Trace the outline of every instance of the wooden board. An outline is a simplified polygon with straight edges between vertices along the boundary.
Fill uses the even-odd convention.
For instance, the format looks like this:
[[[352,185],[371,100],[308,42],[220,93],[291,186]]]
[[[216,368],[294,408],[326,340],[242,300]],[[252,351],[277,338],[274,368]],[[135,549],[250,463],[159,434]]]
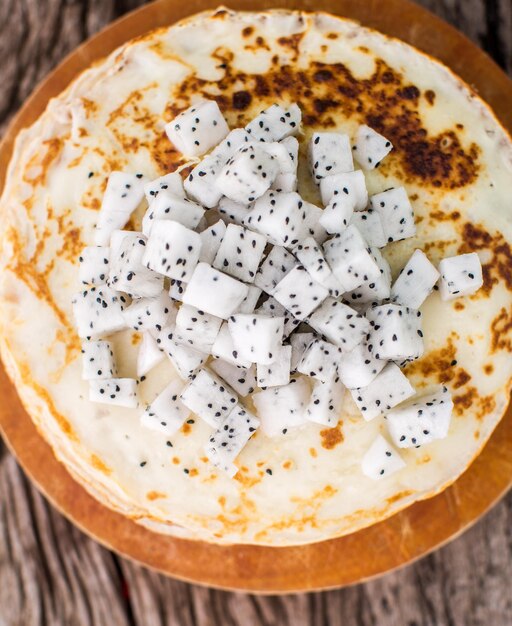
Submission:
[[[512,433],[512,415],[501,424],[484,452],[470,469],[455,485],[440,496],[419,504],[383,523],[349,537],[312,546],[276,550],[252,547],[223,548],[167,538],[152,534],[104,508],[86,494],[69,476],[37,434],[30,420],[21,407],[4,374],[0,384],[6,398],[0,412],[0,420],[7,439],[28,472],[56,505],[88,533],[117,551],[174,576],[210,585],[267,592],[278,592],[326,588],[356,582],[406,563],[439,545],[465,528],[489,507],[509,485],[512,474],[512,456],[507,453],[507,441]],[[478,89],[494,107],[505,125],[512,126],[512,114],[507,106],[512,92],[507,77],[462,36],[420,9],[403,1],[389,0],[384,4],[376,1],[364,3],[345,1],[336,4],[336,11],[403,39],[441,58]],[[52,75],[26,104],[6,138],[0,157],[0,172],[6,164],[12,139],[19,128],[31,122],[43,109],[49,96],[58,93],[77,72],[127,39],[155,26],[167,24],[207,5],[195,0],[183,6],[163,0],[123,19],[77,51]],[[252,3],[241,1],[229,4],[235,8],[265,8],[272,5],[267,2]],[[313,6],[333,10],[327,1]],[[313,8],[306,0],[301,6]]]

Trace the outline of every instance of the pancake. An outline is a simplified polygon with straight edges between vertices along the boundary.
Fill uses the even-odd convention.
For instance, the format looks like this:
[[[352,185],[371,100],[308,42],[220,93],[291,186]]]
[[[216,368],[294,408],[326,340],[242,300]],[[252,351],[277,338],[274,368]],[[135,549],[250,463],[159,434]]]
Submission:
[[[59,97],[52,100],[40,119],[18,136],[0,204],[0,349],[4,364],[38,430],[77,480],[103,504],[157,531],[210,542],[282,546],[326,540],[378,522],[417,500],[433,496],[454,481],[478,454],[502,416],[508,402],[511,376],[512,280],[511,268],[512,208],[508,194],[512,172],[512,143],[487,106],[446,68],[410,46],[349,21],[323,14],[298,12],[236,13],[222,9],[201,14],[128,43],[79,76]],[[212,429],[193,415],[172,439],[141,427],[139,410],[92,404],[81,376],[80,341],[73,326],[71,298],[79,290],[78,257],[84,246],[93,244],[94,228],[109,172],[120,169],[154,178],[186,164],[164,133],[164,125],[199,97],[216,99],[231,128],[243,125],[268,105],[298,103],[303,113],[302,151],[314,130],[340,130],[354,137],[358,125],[364,122],[392,141],[395,150],[366,178],[370,194],[404,184],[415,209],[417,236],[384,248],[394,277],[416,247],[424,250],[435,265],[442,257],[478,251],[484,270],[484,288],[468,298],[443,303],[436,292],[422,305],[426,354],[405,369],[418,391],[443,382],[453,393],[454,412],[448,437],[421,448],[401,451],[407,467],[377,483],[362,475],[361,458],[379,432],[384,432],[383,417],[365,423],[348,394],[336,428],[312,424],[271,439],[257,431],[236,462],[240,469],[234,480],[211,468],[202,451]],[[113,336],[122,376],[133,376],[139,335],[128,330]],[[177,375],[166,360],[140,386],[141,400],[148,402]],[[319,203],[318,194],[304,168],[298,188],[307,199]],[[145,206],[130,221],[130,227],[138,230]]]

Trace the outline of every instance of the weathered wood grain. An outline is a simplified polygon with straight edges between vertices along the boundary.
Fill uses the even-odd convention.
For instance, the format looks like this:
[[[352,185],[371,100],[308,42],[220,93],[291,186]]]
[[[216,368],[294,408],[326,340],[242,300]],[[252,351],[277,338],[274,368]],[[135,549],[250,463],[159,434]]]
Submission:
[[[77,530],[43,499],[25,477],[0,441],[0,626],[66,625],[123,626],[353,626],[504,626],[512,624],[512,494],[463,537],[410,567],[363,585],[339,591],[284,597],[260,597],[209,590],[173,581],[113,555]],[[140,0],[0,0],[0,132],[40,79],[70,50],[117,16],[144,3]],[[512,2],[505,0],[422,0],[422,4],[459,28],[490,53],[501,66],[512,73]]]

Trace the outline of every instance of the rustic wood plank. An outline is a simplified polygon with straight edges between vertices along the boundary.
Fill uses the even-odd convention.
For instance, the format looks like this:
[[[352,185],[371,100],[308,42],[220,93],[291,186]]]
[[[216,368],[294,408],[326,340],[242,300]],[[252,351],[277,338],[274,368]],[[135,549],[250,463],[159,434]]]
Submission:
[[[62,625],[129,626],[148,624],[152,626],[343,626],[398,626],[503,626],[512,624],[512,530],[512,494],[463,537],[419,562],[380,579],[345,590],[285,597],[260,597],[209,590],[168,579],[110,553],[73,527],[38,494],[0,441],[0,626]],[[140,0],[0,0],[0,78],[0,132],[39,80],[80,42],[123,13],[144,3]],[[422,4],[456,26],[490,53],[500,65],[512,73],[512,3],[508,0],[422,0]]]

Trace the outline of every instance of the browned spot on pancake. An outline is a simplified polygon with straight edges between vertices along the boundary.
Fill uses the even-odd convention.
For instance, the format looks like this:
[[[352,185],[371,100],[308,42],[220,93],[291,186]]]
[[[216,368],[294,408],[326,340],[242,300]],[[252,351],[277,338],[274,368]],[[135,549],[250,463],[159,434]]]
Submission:
[[[458,367],[456,376],[452,379],[452,386],[456,389],[461,387],[467,383],[471,379],[471,375],[469,375],[466,371]]]
[[[286,37],[281,37],[276,41],[282,46],[288,48],[293,52],[292,59],[294,61],[298,60],[299,54],[299,50],[300,44],[303,38],[305,33],[295,33],[291,35]]]
[[[197,469],[195,468],[191,468],[188,473],[189,478],[190,477],[194,477],[198,475],[199,473]]]
[[[329,33],[325,36],[329,39],[334,40],[338,39],[339,35],[338,34],[333,32],[334,33]]]
[[[358,46],[357,50],[358,49],[361,52],[365,54],[369,54],[370,52],[370,50],[365,46]]]
[[[399,492],[385,499],[388,504],[391,504],[409,496],[412,495],[413,491],[409,490],[405,490],[400,492]]]
[[[471,376],[462,368],[457,366],[456,355],[456,348],[451,337],[449,337],[445,345],[441,348],[429,352],[420,359],[411,363],[406,366],[405,371],[408,375],[415,374],[419,374],[424,378],[432,378],[436,380],[440,383],[445,383],[454,380],[458,381],[469,380]]]
[[[179,457],[173,457],[172,460],[173,464],[177,465],[178,463],[179,465],[180,461]]]
[[[141,342],[142,338],[142,334],[137,332],[134,332],[131,337],[131,344],[134,346],[136,346]]]
[[[429,89],[430,90],[426,90],[424,93],[425,98],[430,105],[433,105],[436,97],[436,95],[434,91]]]
[[[459,416],[463,415],[464,411],[465,410],[469,409],[478,398],[478,392],[475,387],[471,386],[462,394],[453,397],[454,409],[455,413]]]
[[[508,353],[512,353],[512,307],[507,311],[505,307],[502,307],[497,315],[491,323],[491,353],[495,353],[499,350],[507,351]]]
[[[459,240],[455,239],[450,240],[437,240],[425,242],[423,246],[423,250],[425,253],[429,253],[430,260],[434,263],[440,260],[444,256],[446,256],[446,250],[452,248],[454,244],[457,244]],[[416,222],[418,221],[416,218]]]
[[[430,218],[438,222],[451,221],[455,222],[461,218],[461,215],[459,211],[453,211],[449,213],[446,213],[440,210],[436,210],[429,213]]]
[[[25,172],[22,179],[29,183],[35,187],[39,185],[44,187],[46,183],[48,172],[52,164],[60,155],[64,145],[64,138],[59,137],[56,137],[43,141],[42,144],[46,149],[42,155],[39,151],[30,159],[25,168]],[[33,178],[28,178],[28,172],[34,167],[38,172]]]
[[[478,430],[477,429],[474,433],[474,437],[477,441],[480,437],[480,431]]]
[[[192,432],[192,428],[190,424],[186,422],[182,425],[181,430],[181,431],[184,435],[188,435]]]
[[[243,470],[248,468],[240,468],[240,471],[235,475],[234,479],[246,488],[250,488],[257,484],[261,482],[261,476],[259,473],[255,476],[251,476],[247,474],[247,470],[245,473]]]
[[[336,425],[338,426],[332,428],[326,429],[320,431],[321,443],[322,447],[329,450],[334,449],[338,445],[343,442],[344,438],[342,431],[342,420]]]
[[[309,451],[310,455],[314,458],[316,458],[318,456],[317,452],[315,448],[310,448]]]
[[[111,468],[104,463],[103,460],[96,455],[91,453],[90,460],[92,467],[106,475],[110,475],[112,472]]]
[[[242,31],[242,36],[246,38],[251,36],[252,35],[254,31],[254,27],[250,26],[246,26]]]
[[[457,301],[453,303],[453,308],[458,311],[461,311],[465,309],[465,305],[461,302]]]
[[[218,502],[221,507],[224,508],[226,504],[226,500],[225,496],[221,496],[218,498]]]
[[[63,240],[60,246],[57,250],[56,255],[64,258],[73,263],[76,263],[79,255],[85,245],[81,238],[81,230],[77,227],[73,225],[72,210],[68,209],[63,213],[56,217],[57,229]],[[52,219],[49,215],[49,220]]]
[[[238,91],[233,94],[232,99],[232,105],[233,109],[237,110],[242,111],[246,109],[250,106],[252,99],[251,94],[247,91]]]
[[[87,98],[82,97],[81,99],[83,108],[86,113],[86,116],[89,117],[89,115],[97,112],[98,108],[98,107],[97,103]]]
[[[492,374],[494,370],[494,366],[493,365],[489,363],[484,365],[484,371],[486,375],[490,375]]]
[[[162,499],[167,497],[165,493],[160,492],[156,491],[150,491],[146,494],[146,498],[151,501],[157,500],[158,499]]]

